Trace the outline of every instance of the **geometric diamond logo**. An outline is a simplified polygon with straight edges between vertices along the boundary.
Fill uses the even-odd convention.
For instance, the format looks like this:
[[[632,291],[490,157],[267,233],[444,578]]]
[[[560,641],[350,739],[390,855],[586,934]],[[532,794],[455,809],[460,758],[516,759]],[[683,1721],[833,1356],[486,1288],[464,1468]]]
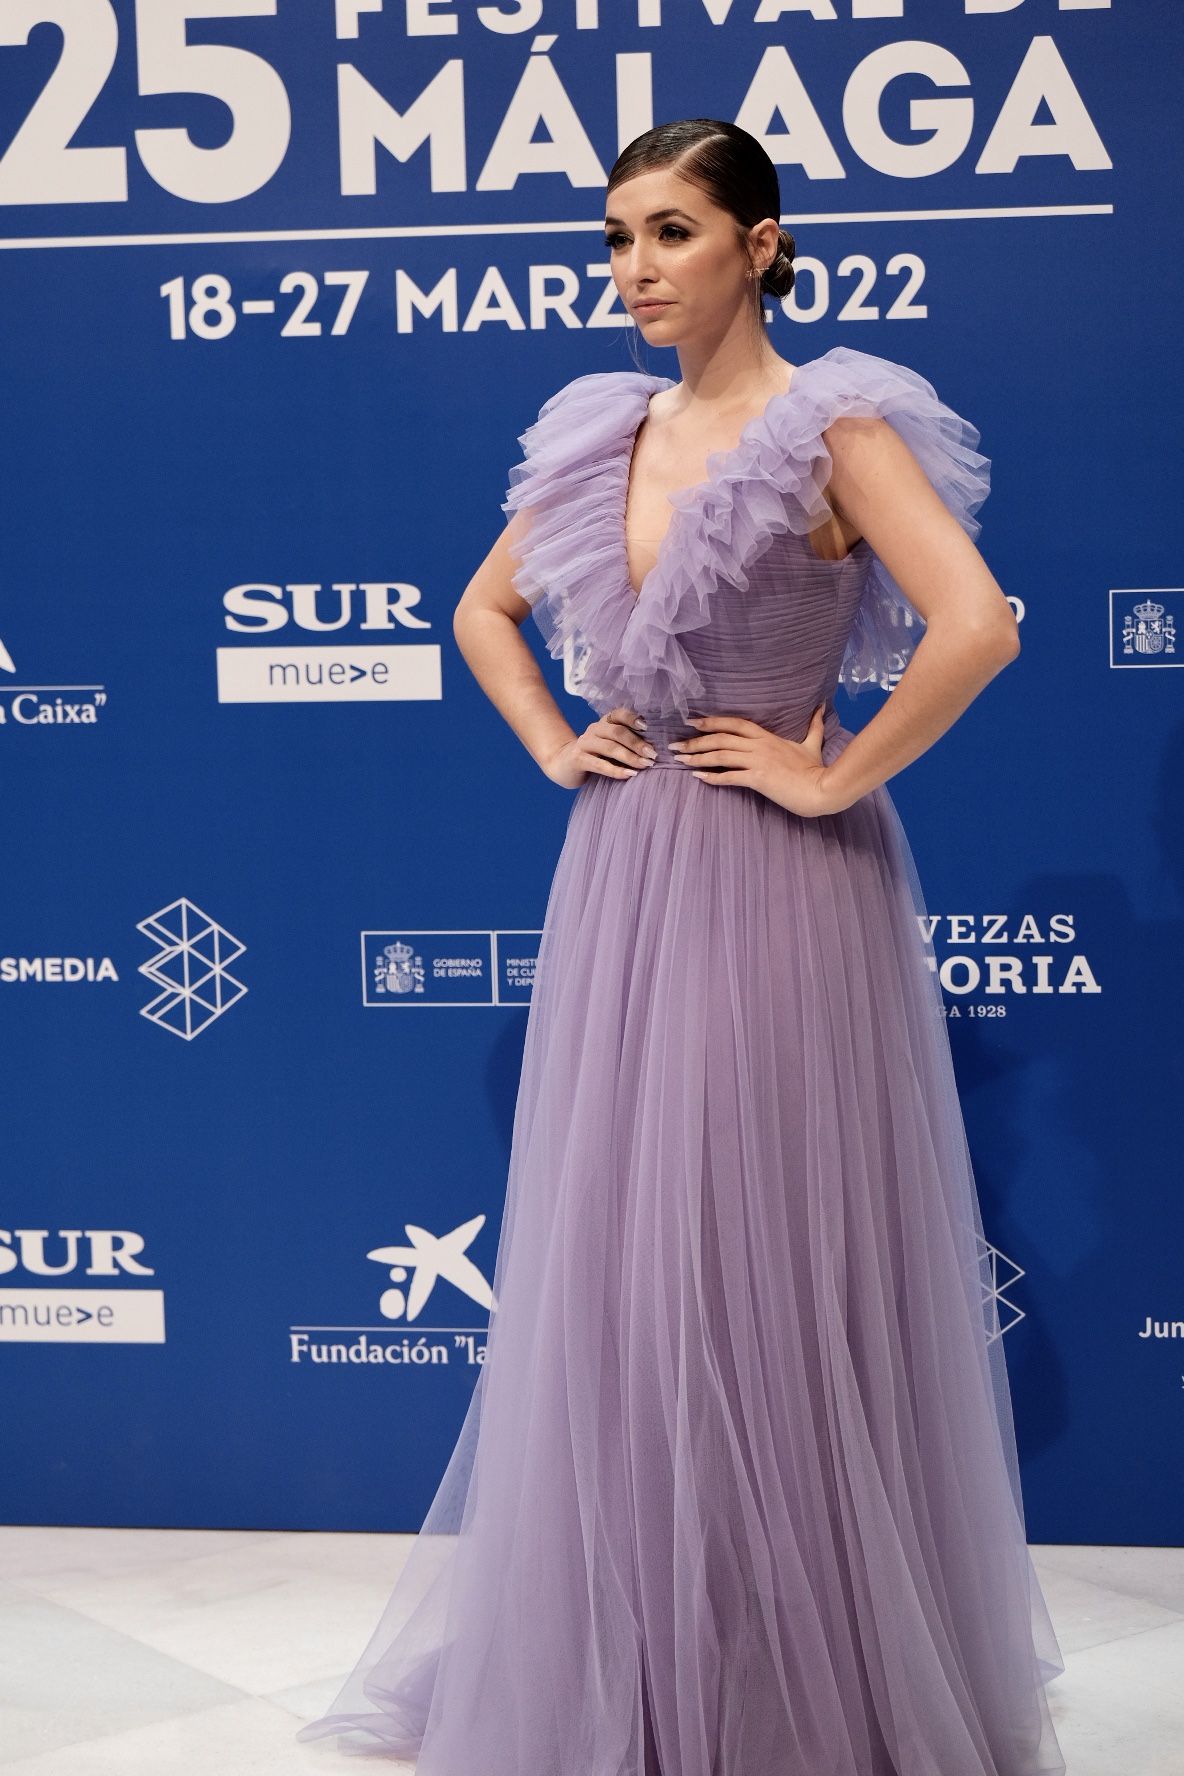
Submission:
[[[982,1302],[988,1330],[988,1343],[1001,1336],[1025,1316],[1023,1310],[1008,1298],[1005,1292],[1026,1272],[985,1239],[980,1242],[980,1274],[982,1290]]]
[[[228,973],[228,965],[244,952],[246,946],[184,896],[137,923],[137,928],[156,941],[160,952],[138,968],[163,990],[157,997],[141,1009],[141,1015],[187,1040],[192,1040],[248,991],[245,985]]]

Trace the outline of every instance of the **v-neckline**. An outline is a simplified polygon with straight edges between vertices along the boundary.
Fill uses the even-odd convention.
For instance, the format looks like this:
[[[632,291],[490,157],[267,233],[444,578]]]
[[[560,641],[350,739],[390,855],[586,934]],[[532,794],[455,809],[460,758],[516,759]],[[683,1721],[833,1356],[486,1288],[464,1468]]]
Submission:
[[[634,588],[629,562],[626,523],[637,439],[649,414],[650,402],[655,394],[678,385],[671,379],[643,374],[645,398],[635,424],[626,432],[622,499],[618,528],[623,577],[626,591],[635,606],[639,604],[664,563],[672,532],[715,486],[724,467],[744,449],[752,433],[766,422],[772,409],[796,393],[805,363],[794,367],[788,388],[772,394],[760,411],[746,421],[734,445],[722,451],[709,452],[705,460],[706,474],[700,481],[671,491],[666,497],[673,510],[652,565],[643,576],[640,587]]]

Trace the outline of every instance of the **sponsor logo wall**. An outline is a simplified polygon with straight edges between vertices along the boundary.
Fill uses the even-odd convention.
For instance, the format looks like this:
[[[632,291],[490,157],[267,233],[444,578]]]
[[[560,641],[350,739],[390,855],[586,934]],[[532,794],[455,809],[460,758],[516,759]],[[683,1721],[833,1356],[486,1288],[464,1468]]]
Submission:
[[[780,8],[400,8],[379,0],[278,8],[272,0],[59,5],[10,0],[0,17],[0,474],[6,495],[0,534],[0,1325],[8,1428],[0,1517],[16,1523],[415,1529],[431,1499],[484,1357],[518,1074],[547,894],[572,800],[539,772],[468,673],[451,633],[456,600],[502,525],[507,473],[544,397],[576,373],[634,365],[600,235],[602,185],[619,148],[655,120],[730,116],[767,142],[799,249],[795,291],[766,311],[778,351],[798,363],[843,343],[913,365],[978,426],[995,471],[979,544],[1020,619],[1023,652],[932,751],[889,784],[917,858],[983,1208],[994,1335],[1006,1339],[1031,1536],[1037,1541],[1177,1543],[1184,1528],[1184,1220],[1174,1107],[1181,1068],[1181,620],[1176,366],[1182,273],[1171,227],[1182,193],[1175,139],[1184,19],[1163,0],[839,0]],[[554,661],[524,628],[572,725],[586,724],[578,656]],[[838,709],[858,729],[883,698],[871,691]]]

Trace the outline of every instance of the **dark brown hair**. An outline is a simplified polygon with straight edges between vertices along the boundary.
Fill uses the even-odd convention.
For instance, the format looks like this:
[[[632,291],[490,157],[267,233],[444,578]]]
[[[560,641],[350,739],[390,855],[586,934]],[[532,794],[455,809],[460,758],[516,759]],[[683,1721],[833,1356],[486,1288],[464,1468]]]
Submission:
[[[776,167],[758,139],[737,125],[713,118],[690,118],[657,125],[629,142],[610,170],[605,196],[627,179],[649,171],[673,167],[679,176],[700,187],[717,206],[730,213],[738,224],[738,234],[769,217],[780,218],[780,189]],[[779,298],[789,293],[795,281],[793,262],[797,244],[789,231],[780,227],[778,251],[760,279],[760,288]]]

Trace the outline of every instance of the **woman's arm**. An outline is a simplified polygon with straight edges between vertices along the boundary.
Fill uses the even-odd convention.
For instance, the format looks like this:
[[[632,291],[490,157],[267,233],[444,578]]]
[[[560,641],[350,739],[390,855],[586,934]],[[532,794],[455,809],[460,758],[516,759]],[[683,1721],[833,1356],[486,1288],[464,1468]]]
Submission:
[[[927,625],[899,681],[876,714],[824,770],[820,784],[829,810],[846,808],[920,756],[952,725],[990,680],[1021,651],[1015,614],[976,546],[942,502],[911,451],[885,419],[843,417],[822,433],[834,463],[826,498],[867,540]]]
[[[573,738],[573,732],[546,685],[543,673],[519,629],[532,608],[514,589],[511,547],[521,521],[518,514],[505,526],[469,582],[453,614],[453,632],[462,655],[481,687],[535,760],[545,770],[552,755]]]

